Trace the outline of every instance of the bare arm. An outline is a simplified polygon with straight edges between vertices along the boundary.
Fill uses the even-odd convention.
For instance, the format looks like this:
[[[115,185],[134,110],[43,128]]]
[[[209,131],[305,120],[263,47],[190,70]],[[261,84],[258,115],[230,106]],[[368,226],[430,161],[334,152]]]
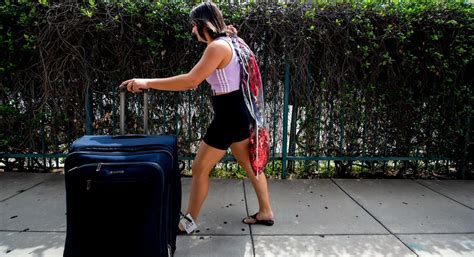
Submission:
[[[199,62],[188,73],[166,78],[146,79],[132,79],[124,81],[119,87],[127,87],[128,90],[132,92],[139,92],[143,89],[155,89],[169,91],[182,91],[195,88],[213,72],[225,58],[227,52],[224,44],[221,42],[214,42],[209,44]]]

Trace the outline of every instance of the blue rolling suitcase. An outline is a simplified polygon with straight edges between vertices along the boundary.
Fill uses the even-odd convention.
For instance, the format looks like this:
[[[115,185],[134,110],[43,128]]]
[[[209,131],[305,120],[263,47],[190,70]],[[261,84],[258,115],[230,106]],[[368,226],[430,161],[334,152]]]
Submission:
[[[177,159],[177,137],[168,135],[124,135],[125,92],[121,92],[121,136],[84,136],[76,140],[71,147],[65,163],[65,172],[67,219],[67,232],[64,253],[64,257],[114,256],[151,257],[172,256],[176,247],[176,239],[181,203],[181,182]],[[145,104],[145,132],[147,131],[147,105]],[[148,95],[145,91],[145,103]]]

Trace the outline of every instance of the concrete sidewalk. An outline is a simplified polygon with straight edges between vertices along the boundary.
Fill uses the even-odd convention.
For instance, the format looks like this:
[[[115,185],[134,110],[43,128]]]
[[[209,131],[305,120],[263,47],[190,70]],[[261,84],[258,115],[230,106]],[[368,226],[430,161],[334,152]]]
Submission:
[[[325,179],[321,180],[269,180],[269,188],[275,219],[274,227],[250,226],[241,223],[242,217],[256,212],[258,204],[252,187],[248,180],[211,180],[209,195],[200,214],[199,233],[188,236],[179,236],[176,257],[187,256],[214,256],[219,257],[242,256],[430,256],[474,256],[474,181],[382,180]],[[23,257],[27,256],[62,257],[66,228],[64,176],[57,174],[0,173],[0,257]],[[183,178],[183,211],[186,207],[190,183],[190,178]]]

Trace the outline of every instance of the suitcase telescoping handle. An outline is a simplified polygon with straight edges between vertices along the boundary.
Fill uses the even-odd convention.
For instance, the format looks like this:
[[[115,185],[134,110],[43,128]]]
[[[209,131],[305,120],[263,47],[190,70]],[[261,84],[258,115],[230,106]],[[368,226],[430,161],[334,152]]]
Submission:
[[[125,119],[126,97],[127,89],[125,88],[121,88],[120,91],[120,135],[125,135]],[[148,96],[149,90],[147,88],[146,90],[142,90],[144,94],[143,107],[144,112],[143,114],[144,120],[143,125],[144,123],[144,134],[148,134]]]

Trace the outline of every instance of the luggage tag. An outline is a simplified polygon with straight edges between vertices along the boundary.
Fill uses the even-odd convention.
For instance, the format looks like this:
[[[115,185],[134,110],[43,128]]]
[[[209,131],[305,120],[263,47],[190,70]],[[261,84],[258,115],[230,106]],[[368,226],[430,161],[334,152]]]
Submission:
[[[188,214],[185,216],[184,217],[181,213],[181,218],[179,223],[180,227],[185,229],[185,231],[189,234],[193,232],[193,231],[197,229],[197,226],[190,214]]]

